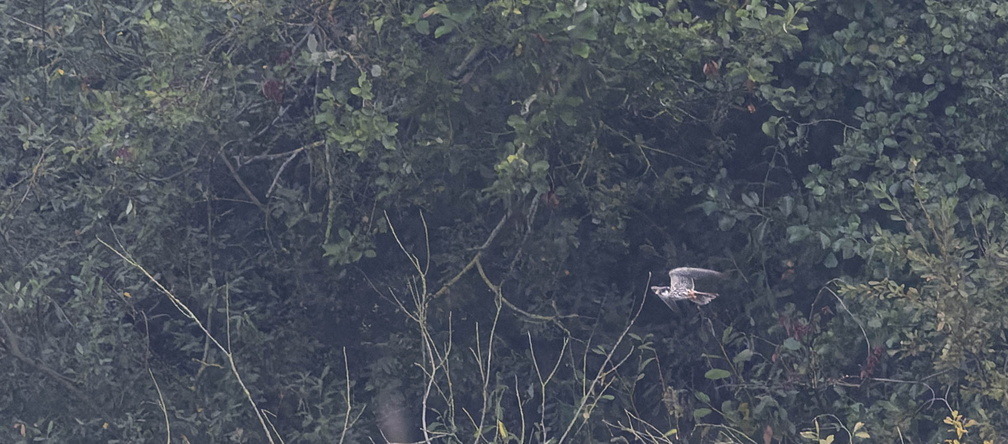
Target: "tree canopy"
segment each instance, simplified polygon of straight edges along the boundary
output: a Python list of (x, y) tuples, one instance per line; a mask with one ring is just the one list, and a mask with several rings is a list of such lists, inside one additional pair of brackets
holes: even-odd
[[(1008, 220), (1007, 4), (969, 0), (902, 2), (715, 0), (519, 0), (411, 2), (391, 1), (12, 0), (0, 4), (0, 238), (0, 372), (7, 388), (0, 397), (5, 442), (727, 442), (1002, 442), (1008, 438)], [(648, 288), (668, 284), (667, 270), (683, 265), (718, 270), (727, 278), (704, 284), (721, 295), (709, 304), (666, 307)]]

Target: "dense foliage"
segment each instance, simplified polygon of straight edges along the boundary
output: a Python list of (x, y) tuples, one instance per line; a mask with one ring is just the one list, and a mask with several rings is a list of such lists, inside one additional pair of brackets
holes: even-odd
[[(0, 236), (0, 333), (4, 442), (880, 442), (1002, 442), (1008, 438), (1008, 308), (1008, 257), (1006, 112), (1008, 4), (970, 0), (903, 2), (712, 0), (649, 2), (606, 0), (440, 2), (15, 0), (0, 3)], [(668, 268), (688, 265), (723, 270), (725, 282), (702, 282), (722, 295), (713, 303), (670, 310), (646, 289), (663, 282)]]

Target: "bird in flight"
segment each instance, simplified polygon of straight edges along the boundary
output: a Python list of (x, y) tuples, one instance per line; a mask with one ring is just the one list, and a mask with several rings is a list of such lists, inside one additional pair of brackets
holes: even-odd
[(681, 267), (673, 269), (669, 272), (671, 282), (669, 286), (652, 286), (651, 288), (671, 309), (675, 301), (684, 300), (688, 300), (700, 305), (706, 305), (719, 295), (715, 293), (702, 292), (694, 290), (694, 278), (707, 278), (712, 277), (721, 278), (725, 275), (717, 271), (700, 268)]

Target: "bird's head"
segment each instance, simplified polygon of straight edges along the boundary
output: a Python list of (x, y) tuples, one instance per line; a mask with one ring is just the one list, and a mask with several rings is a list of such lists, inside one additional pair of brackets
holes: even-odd
[(667, 298), (671, 296), (672, 292), (671, 287), (653, 286), (652, 285), (651, 289), (654, 293), (663, 298)]

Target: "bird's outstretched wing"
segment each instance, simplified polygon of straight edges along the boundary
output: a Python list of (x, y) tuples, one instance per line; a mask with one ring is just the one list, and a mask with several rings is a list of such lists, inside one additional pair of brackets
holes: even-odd
[(678, 278), (723, 278), (724, 274), (720, 272), (702, 268), (681, 267), (670, 270), (669, 273), (670, 277), (674, 280)]

